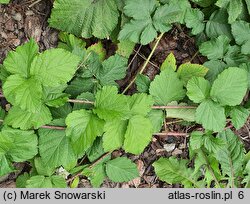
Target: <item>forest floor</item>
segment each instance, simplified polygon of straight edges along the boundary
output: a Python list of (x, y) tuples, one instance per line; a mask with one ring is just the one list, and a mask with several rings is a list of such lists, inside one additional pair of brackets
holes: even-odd
[[(58, 42), (58, 31), (48, 27), (47, 19), (49, 18), (52, 6), (52, 1), (48, 0), (34, 1), (36, 0), (14, 0), (9, 5), (0, 5), (0, 65), (10, 50), (15, 50), (16, 47), (22, 44), (33, 37), (39, 45), (41, 51), (52, 48), (57, 46)], [(141, 177), (127, 183), (113, 183), (107, 180), (104, 182), (103, 187), (122, 188), (136, 187), (140, 188), (165, 187), (169, 188), (180, 187), (176, 185), (169, 185), (158, 180), (153, 170), (152, 163), (162, 156), (167, 157), (172, 155), (182, 158), (188, 158), (188, 137), (180, 136), (155, 136), (150, 144), (141, 155), (137, 156), (124, 153), (122, 150), (115, 151), (112, 156), (115, 157), (124, 155), (135, 161), (138, 167)], [(189, 37), (186, 30), (175, 26), (170, 32), (166, 33), (160, 42), (152, 58), (144, 73), (152, 80), (159, 71), (159, 67), (163, 62), (168, 54), (172, 52), (175, 56), (177, 60), (177, 64), (181, 64), (185, 62), (191, 61), (192, 63), (203, 64), (206, 59), (202, 57), (198, 54), (194, 39)], [(126, 87), (142, 65), (151, 51), (153, 44), (147, 46), (136, 46), (133, 54), (130, 59), (131, 63), (127, 71), (127, 76), (122, 80), (118, 82), (122, 91)], [(195, 124), (186, 126), (186, 125), (177, 120), (166, 120), (165, 125), (162, 131), (169, 132), (188, 133), (201, 127)], [(0, 188), (9, 187), (15, 187), (15, 178), (26, 169), (24, 164), (19, 163), (15, 166), (21, 170), (11, 174), (4, 178), (0, 178)], [(243, 128), (236, 132), (244, 142), (246, 150), (249, 151), (250, 147), (250, 121), (248, 121)], [(104, 41), (103, 44), (105, 47), (108, 55), (112, 55), (115, 50), (115, 46), (109, 41)], [(78, 187), (91, 187), (90, 183), (87, 179), (83, 177)], [(3, 109), (8, 105), (5, 99), (0, 99)], [(129, 94), (135, 92), (133, 87), (129, 90)]]

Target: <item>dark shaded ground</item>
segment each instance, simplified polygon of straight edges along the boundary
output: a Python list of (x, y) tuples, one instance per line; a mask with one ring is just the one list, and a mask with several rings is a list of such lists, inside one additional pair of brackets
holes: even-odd
[[(7, 6), (0, 6), (0, 62), (1, 64), (9, 50), (13, 50), (18, 46), (22, 44), (32, 37), (38, 42), (41, 50), (49, 49), (56, 46), (58, 41), (58, 32), (48, 27), (47, 18), (49, 17), (52, 4), (49, 0), (44, 0), (34, 5), (35, 0), (15, 0)], [(188, 158), (187, 143), (188, 138), (182, 137), (155, 137), (150, 145), (149, 145), (141, 156), (126, 155), (130, 158), (137, 164), (141, 177), (128, 183), (112, 183), (107, 180), (103, 185), (105, 187), (121, 187), (125, 188), (130, 187), (148, 188), (161, 187), (180, 187), (178, 186), (172, 186), (158, 180), (153, 170), (152, 163), (161, 156), (168, 157), (172, 155), (183, 158)], [(176, 57), (178, 64), (190, 61), (200, 64), (204, 62), (204, 58), (196, 56), (197, 49), (195, 46), (194, 39), (189, 37), (186, 30), (182, 31), (180, 28), (174, 27), (169, 33), (165, 34), (146, 69), (145, 72), (152, 80), (159, 71), (159, 67), (163, 62), (168, 54), (173, 52)], [(125, 79), (120, 81), (121, 89), (125, 88), (138, 71), (151, 51), (152, 45), (142, 47), (129, 68)], [(25, 166), (25, 164), (16, 164), (20, 171), (9, 175), (5, 178), (0, 180), (0, 188), (5, 187), (15, 187), (15, 179)], [(248, 150), (250, 145), (249, 130), (250, 127), (249, 122), (240, 130), (236, 132), (240, 135)], [(186, 127), (178, 124), (167, 126), (167, 131), (190, 132), (197, 126), (190, 126)], [(90, 187), (90, 183), (86, 178), (82, 178), (79, 187)], [(124, 155), (122, 150), (113, 153), (113, 157)], [(109, 48), (109, 53), (114, 52), (114, 47), (105, 41)], [(129, 93), (134, 92), (133, 86)], [(140, 47), (137, 45), (135, 51)]]

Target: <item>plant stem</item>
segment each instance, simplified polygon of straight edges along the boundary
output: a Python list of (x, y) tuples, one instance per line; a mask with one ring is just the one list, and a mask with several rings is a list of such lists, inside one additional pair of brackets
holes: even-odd
[(142, 74), (150, 61), (150, 60), (152, 57), (158, 45), (164, 34), (165, 33), (161, 33), (159, 37), (158, 37), (154, 46), (150, 54), (144, 64), (140, 71), (136, 75), (131, 81), (127, 87), (126, 87), (122, 93), (123, 94), (125, 94), (128, 90), (134, 83), (135, 82), (138, 75), (138, 74)]

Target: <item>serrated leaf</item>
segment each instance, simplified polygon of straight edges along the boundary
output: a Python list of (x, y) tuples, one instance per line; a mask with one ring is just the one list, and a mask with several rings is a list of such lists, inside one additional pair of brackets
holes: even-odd
[(149, 80), (151, 79), (147, 78), (149, 77), (142, 74), (139, 74), (136, 79), (136, 84), (138, 92), (143, 93), (148, 93), (151, 81)]
[(216, 38), (220, 36), (221, 35), (226, 35), (229, 39), (233, 39), (233, 37), (231, 31), (231, 26), (232, 25), (228, 24), (228, 15), (226, 10), (225, 9), (222, 9), (214, 11), (210, 17), (209, 20), (206, 25), (206, 33), (209, 38)]
[(52, 176), (50, 175), (54, 174), (55, 170), (55, 167), (51, 166), (49, 165), (51, 164), (47, 164), (47, 166), (42, 160), (40, 157), (36, 157), (34, 160), (34, 165), (35, 169), (38, 174), (39, 175), (48, 176)]
[(160, 68), (161, 70), (161, 71), (165, 69), (173, 69), (175, 72), (177, 68), (176, 61), (176, 59), (173, 53), (170, 53), (164, 61)]
[(48, 108), (47, 107), (42, 105), (35, 113), (33, 113), (27, 110), (23, 110), (16, 106), (13, 106), (9, 111), (3, 123), (13, 127), (14, 128), (19, 128), (25, 130), (33, 128), (37, 129), (43, 125), (50, 123), (52, 119), (51, 114)]
[(107, 122), (106, 121), (104, 128), (103, 142), (103, 146), (105, 151), (112, 151), (117, 149), (123, 146), (124, 139), (127, 128), (128, 122), (126, 119), (125, 121), (119, 120), (112, 120)]
[(115, 80), (119, 80), (125, 77), (126, 73), (127, 59), (117, 54), (109, 58), (102, 63), (103, 66), (102, 67), (99, 71), (97, 75), (97, 79), (99, 79), (102, 86), (109, 85), (117, 85), (115, 81)]
[(224, 108), (217, 103), (212, 101), (213, 100), (206, 100), (200, 104), (196, 111), (196, 122), (203, 125), (204, 128), (208, 130), (212, 130), (218, 132), (222, 131), (226, 124), (226, 119), (225, 112)]
[(228, 21), (230, 24), (234, 22), (239, 16), (241, 13), (243, 9), (243, 4), (242, 0), (218, 0), (216, 3), (216, 5), (222, 8), (226, 8), (228, 12), (229, 16)]
[(13, 172), (15, 170), (11, 163), (6, 157), (5, 155), (1, 155), (1, 148), (0, 151), (0, 177), (8, 174), (9, 173)]
[(25, 79), (19, 75), (12, 75), (7, 78), (7, 79), (3, 86), (3, 91), (5, 96), (7, 100), (13, 104), (18, 106), (22, 109), (24, 110), (28, 110), (32, 112), (36, 112), (36, 111), (42, 104), (42, 87), (40, 83), (34, 78)]
[(250, 113), (249, 110), (246, 109), (240, 106), (235, 106), (237, 107), (232, 107), (232, 108), (229, 114), (232, 120), (232, 122), (234, 126), (237, 130), (241, 128), (246, 123), (247, 119), (248, 118)]
[[(192, 108), (189, 109), (185, 108), (181, 108), (181, 107), (177, 109), (167, 109), (166, 112), (167, 113), (166, 116), (168, 118), (175, 118), (182, 119), (189, 122), (193, 122), (195, 121), (195, 117), (196, 109)], [(187, 104), (186, 103), (182, 103), (178, 104), (177, 102), (173, 102), (167, 105), (172, 106), (187, 106)]]
[[(87, 153), (86, 151), (89, 161), (92, 162), (93, 162), (102, 156), (105, 152), (103, 148), (103, 139), (101, 137), (97, 137), (90, 149), (88, 149)], [(105, 130), (105, 127), (104, 128)]]
[(181, 19), (183, 12), (181, 8), (178, 4), (170, 3), (171, 4), (166, 4), (162, 6), (158, 7), (153, 17), (153, 23), (156, 30), (162, 32), (166, 32), (170, 30), (172, 26), (170, 25), (173, 23), (175, 23), (181, 21)]
[(166, 105), (171, 102), (173, 101), (177, 101), (183, 99), (185, 95), (185, 91), (183, 88), (183, 84), (180, 80), (177, 75), (177, 73), (170, 69), (165, 69), (167, 70), (162, 71), (160, 75), (156, 76), (153, 82), (151, 83), (149, 93), (150, 91), (150, 95), (152, 95), (157, 105)]
[(211, 93), (210, 94), (213, 100), (219, 103), (224, 106), (227, 105), (232, 106), (239, 105), (242, 101), (244, 96), (245, 96), (248, 86), (248, 81), (247, 72), (244, 70), (237, 68), (235, 68), (231, 67), (222, 72), (214, 82), (211, 89)]
[(135, 94), (129, 98), (128, 102), (130, 107), (130, 111), (132, 115), (140, 115), (145, 116), (150, 112), (152, 107), (154, 103), (152, 96), (145, 94), (141, 93), (143, 94)]
[(186, 25), (188, 28), (192, 28), (192, 34), (195, 35), (196, 35), (200, 33), (204, 30), (205, 26), (204, 22), (203, 24), (204, 19), (204, 15), (203, 12), (198, 9), (188, 9), (185, 15), (185, 19)]
[(101, 41), (99, 41), (99, 42), (92, 45), (88, 47), (87, 52), (87, 54), (93, 51), (94, 52), (99, 56), (99, 59), (101, 62), (105, 60), (106, 54), (106, 50), (105, 50)]
[(224, 57), (228, 50), (230, 46), (230, 39), (226, 36), (222, 35), (217, 38), (210, 41), (209, 41), (202, 43), (199, 50), (202, 54), (203, 55), (208, 57), (208, 59), (213, 60), (221, 59)]
[(187, 165), (188, 161), (183, 159), (179, 160), (173, 157), (171, 157), (167, 159), (161, 157), (158, 161), (154, 162), (153, 166), (155, 170), (157, 176), (162, 180), (170, 184), (174, 184), (179, 183), (183, 184), (186, 188), (194, 186), (195, 187), (201, 187), (201, 186), (197, 181), (192, 178), (192, 170), (187, 168)]
[(204, 63), (204, 66), (208, 68), (209, 69), (207, 75), (206, 74), (206, 79), (207, 79), (211, 82), (213, 82), (217, 77), (227, 66), (223, 61), (217, 60), (210, 60), (212, 61), (208, 61)]
[(164, 119), (165, 119), (164, 112), (161, 110), (151, 110), (148, 115), (149, 116), (147, 116), (149, 120), (150, 120), (153, 127), (153, 132), (156, 133), (160, 131), (163, 125)]
[(119, 94), (117, 88), (113, 86), (105, 86), (101, 90), (97, 92), (96, 97), (95, 105), (96, 109), (94, 109), (94, 112), (101, 118), (105, 120), (124, 119), (128, 119), (129, 117), (129, 107), (128, 102), (126, 96)]
[(0, 3), (3, 4), (7, 4), (11, 1), (9, 0), (0, 0)]
[(151, 123), (150, 120), (142, 116), (137, 115), (139, 116), (134, 116), (129, 120), (126, 133), (125, 135), (124, 146), (124, 150), (127, 152), (134, 154), (138, 154), (142, 153), (142, 152), (149, 143), (151, 141), (153, 128)]
[(119, 14), (115, 0), (104, 1), (102, 0), (95, 1), (87, 0), (75, 0), (71, 1), (61, 0), (56, 0), (54, 3), (54, 7), (52, 10), (51, 18), (49, 20), (50, 26), (61, 30), (66, 31), (85, 38), (89, 38), (93, 36), (103, 39), (108, 37), (115, 28), (118, 22), (118, 18)]
[(29, 179), (26, 182), (26, 187), (29, 188), (66, 188), (66, 182), (63, 177), (59, 176), (55, 176), (47, 177), (39, 175), (35, 176), (33, 176)]
[(230, 175), (230, 180), (234, 180), (237, 175), (241, 172), (243, 163), (244, 163), (244, 152), (243, 145), (240, 141), (238, 137), (230, 130), (226, 130), (218, 135), (217, 137), (222, 139), (225, 143), (225, 145), (221, 147), (221, 149), (216, 152), (216, 157), (219, 162), (220, 162), (222, 169), (223, 173), (228, 175), (229, 177)]
[(12, 158), (13, 161), (18, 162), (22, 162), (32, 158), (36, 155), (38, 151), (37, 146), (38, 140), (37, 142), (37, 137), (34, 133), (34, 131), (25, 131), (4, 127), (0, 133), (0, 149), (1, 149), (5, 150), (5, 154)]
[(18, 177), (16, 180), (16, 187), (19, 188), (25, 188), (26, 187), (26, 183), (27, 181), (30, 177), (30, 176), (26, 171), (25, 173), (19, 176)]
[(243, 21), (238, 21), (232, 24), (232, 32), (234, 36), (237, 43), (242, 46), (241, 49), (242, 53), (248, 55), (246, 54), (250, 54), (250, 23)]
[(39, 153), (44, 164), (44, 165), (53, 167), (57, 167), (62, 166), (66, 168), (72, 164), (76, 164), (77, 159), (73, 151), (73, 149), (69, 141), (69, 138), (66, 137), (65, 131), (61, 130), (55, 130), (39, 129), (38, 134), (39, 132)]
[(126, 58), (129, 58), (130, 56), (133, 52), (135, 45), (135, 43), (127, 40), (123, 40), (125, 41), (121, 41), (117, 44), (118, 48), (116, 51), (116, 53)]
[(17, 74), (23, 77), (29, 77), (29, 70), (32, 62), (36, 55), (38, 54), (39, 48), (35, 41), (32, 38), (29, 42), (21, 46), (17, 47), (18, 48), (14, 51), (9, 52), (9, 53), (5, 60), (4, 61), (4, 66), (8, 72), (9, 72), (12, 74)]
[(74, 150), (74, 151), (78, 157), (84, 153), (93, 143), (95, 140), (97, 136), (101, 136), (103, 132), (104, 121), (100, 119), (90, 111), (87, 111), (83, 109), (83, 110), (74, 111), (67, 116), (66, 121), (67, 128), (66, 129), (66, 133), (67, 137), (69, 137)]
[(184, 83), (185, 84), (193, 77), (205, 77), (206, 73), (208, 72), (208, 68), (205, 67), (205, 66), (197, 64), (186, 63), (179, 66), (177, 73), (179, 77)]
[(78, 57), (65, 50), (61, 49), (57, 48), (59, 49), (55, 49), (47, 50), (41, 54), (37, 56), (36, 56), (31, 65), (30, 72), (31, 75), (33, 76), (44, 85), (53, 87), (54, 86), (58, 86), (58, 85), (67, 83), (73, 76), (77, 68), (77, 66), (80, 60)]
[(188, 81), (187, 88), (187, 95), (190, 99), (191, 100), (196, 103), (200, 103), (209, 97), (210, 95), (211, 83), (210, 85), (209, 81), (208, 81), (203, 78), (199, 77), (193, 77), (192, 79)]
[(139, 175), (136, 164), (132, 163), (130, 159), (124, 157), (120, 157), (109, 161), (106, 163), (106, 171), (108, 178), (114, 182), (127, 182), (139, 176)]
[(120, 31), (118, 40), (129, 40), (135, 43), (140, 43), (143, 45), (149, 44), (151, 42), (157, 37), (157, 32), (154, 27), (152, 23), (152, 20), (148, 16), (144, 19), (146, 20), (132, 20), (128, 23), (124, 25), (123, 29)]

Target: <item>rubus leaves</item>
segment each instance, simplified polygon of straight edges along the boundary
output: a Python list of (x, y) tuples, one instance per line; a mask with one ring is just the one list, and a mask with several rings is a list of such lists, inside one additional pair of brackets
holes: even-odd
[[(65, 88), (61, 89), (59, 87), (66, 84), (73, 76), (77, 68), (80, 59), (76, 56), (65, 50), (61, 49), (51, 49), (39, 54), (37, 45), (32, 38), (29, 42), (17, 48), (16, 52), (11, 52), (4, 61), (6, 68), (11, 74), (11, 75), (7, 77), (3, 86), (3, 91), (8, 101), (14, 105), (9, 112), (8, 116), (4, 123), (13, 127), (24, 129), (37, 128), (51, 121), (51, 115), (49, 110), (45, 105), (58, 106), (65, 104), (65, 95), (62, 93)], [(55, 89), (59, 89), (56, 93), (55, 94), (51, 94)], [(14, 118), (18, 116), (18, 119)]]
[(107, 0), (109, 1), (98, 0), (93, 2), (90, 0), (74, 0), (70, 2), (63, 0), (56, 0), (54, 4), (54, 8), (52, 9), (52, 13), (49, 22), (50, 26), (85, 38), (89, 38), (93, 36), (103, 39), (104, 38), (108, 38), (113, 30), (114, 30), (118, 22), (118, 18), (119, 14), (115, 0)]
[(178, 101), (184, 98), (185, 94), (185, 90), (183, 88), (183, 84), (179, 78), (178, 79), (177, 73), (170, 69), (166, 69), (161, 72), (160, 75), (156, 76), (154, 80), (151, 84), (150, 87), (150, 95), (152, 95), (157, 105), (166, 105), (169, 103), (173, 101)]
[(228, 68), (220, 74), (216, 80), (214, 82), (211, 89), (211, 96), (213, 100), (219, 103), (223, 106), (227, 105), (232, 106), (239, 105), (241, 102), (246, 93), (248, 86), (248, 79), (246, 71), (238, 68)]
[(15, 161), (16, 162), (23, 162), (27, 160), (31, 159), (37, 154), (38, 150), (37, 146), (38, 140), (37, 142), (37, 137), (34, 133), (34, 131), (25, 131), (4, 127), (0, 133), (0, 165), (1, 163), (0, 171), (0, 175), (2, 176), (13, 171), (14, 169), (12, 165), (11, 166), (11, 162)]
[(74, 151), (78, 157), (83, 155), (83, 154), (87, 149), (91, 147), (97, 136), (101, 136), (103, 132), (104, 121), (96, 116), (96, 115), (91, 112), (93, 111), (89, 111), (82, 109), (83, 110), (74, 111), (68, 115), (66, 119), (66, 123), (67, 127), (66, 132), (67, 137), (69, 138), (72, 145)]
[(128, 159), (124, 157), (120, 157), (122, 158), (117, 158), (113, 160), (108, 161), (106, 164), (106, 169), (107, 175), (112, 181), (117, 182), (124, 182), (129, 181), (139, 176), (139, 174), (136, 165), (133, 163)]

